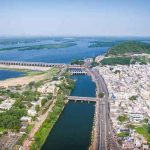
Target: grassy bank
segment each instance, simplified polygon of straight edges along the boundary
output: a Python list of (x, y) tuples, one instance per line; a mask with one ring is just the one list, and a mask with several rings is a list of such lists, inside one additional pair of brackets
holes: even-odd
[(102, 65), (118, 65), (116, 64), (123, 65), (129, 65), (131, 60), (131, 57), (112, 57), (108, 58), (104, 58), (101, 62)]
[(69, 95), (74, 86), (74, 82), (71, 79), (67, 78), (66, 78), (60, 86), (59, 84), (59, 88), (60, 88), (57, 94), (56, 100), (57, 99), (55, 104), (52, 110), (52, 112), (50, 112), (47, 118), (44, 122), (40, 128), (36, 133), (34, 137), (34, 139), (35, 139), (30, 148), (32, 150), (39, 150), (41, 148), (50, 132), (58, 119), (61, 113), (62, 112), (65, 105), (65, 100), (66, 95)]
[(136, 132), (144, 136), (144, 137), (147, 141), (150, 146), (150, 125), (144, 124), (143, 125), (136, 127), (135, 128)]

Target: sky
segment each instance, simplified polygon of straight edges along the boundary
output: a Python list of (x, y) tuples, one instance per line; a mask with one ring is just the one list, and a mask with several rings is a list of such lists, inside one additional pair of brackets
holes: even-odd
[(150, 0), (0, 0), (0, 36), (150, 36)]

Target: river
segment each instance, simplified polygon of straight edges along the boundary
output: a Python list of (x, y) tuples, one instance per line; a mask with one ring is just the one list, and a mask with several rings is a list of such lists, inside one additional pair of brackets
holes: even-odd
[[(77, 45), (65, 48), (61, 48), (55, 49), (54, 48), (48, 49), (39, 49), (37, 50), (35, 49), (20, 51), (16, 48), (15, 50), (1, 51), (0, 52), (0, 60), (6, 60), (25, 61), (39, 62), (58, 63), (70, 63), (72, 60), (77, 59), (82, 59), (99, 55), (103, 55), (108, 49), (108, 47), (104, 47), (88, 48), (88, 46), (92, 40), (93, 41), (97, 40), (97, 38), (74, 38), (76, 39), (72, 39)], [(25, 46), (32, 46), (40, 44), (60, 43), (65, 40), (63, 39), (65, 38), (58, 39), (61, 41), (57, 42), (56, 43), (56, 39), (50, 38), (45, 39), (43, 38), (38, 38), (39, 42), (36, 42), (36, 38), (34, 39), (28, 39), (28, 41), (29, 42), (25, 42), (27, 39), (19, 39), (18, 38), (17, 43), (12, 42), (16, 39), (7, 39), (7, 42), (9, 43), (1, 44), (3, 43), (3, 39), (0, 39), (0, 48), (12, 47)], [(21, 43), (22, 40), (24, 41), (24, 43)]]
[[(56, 123), (54, 127), (48, 136), (42, 148), (42, 150), (88, 150), (90, 143), (92, 128), (94, 115), (95, 105), (94, 103), (69, 102), (65, 107), (64, 110)], [(78, 80), (76, 81), (76, 85), (75, 88), (70, 95), (75, 96), (87, 96), (94, 97), (95, 95), (95, 91), (96, 87), (94, 82), (92, 82), (90, 77), (88, 76), (80, 75), (76, 75), (71, 78)]]
[(7, 70), (0, 70), (0, 80), (5, 80), (6, 79), (20, 77), (26, 75), (24, 74), (26, 73), (17, 71)]

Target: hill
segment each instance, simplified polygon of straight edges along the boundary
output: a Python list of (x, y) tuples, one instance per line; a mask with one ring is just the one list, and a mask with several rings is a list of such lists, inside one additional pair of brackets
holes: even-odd
[(126, 42), (120, 43), (116, 45), (109, 49), (106, 55), (107, 56), (118, 55), (122, 55), (135, 54), (139, 54), (143, 53), (150, 54), (150, 44), (137, 41), (130, 41)]

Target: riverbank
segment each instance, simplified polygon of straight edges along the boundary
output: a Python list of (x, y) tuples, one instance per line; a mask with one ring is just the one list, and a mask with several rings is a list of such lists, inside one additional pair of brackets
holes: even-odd
[(59, 90), (57, 94), (56, 98), (51, 106), (51, 107), (47, 113), (49, 112), (49, 113), (45, 119), (45, 121), (43, 121), (42, 125), (39, 129), (35, 134), (34, 136), (34, 140), (31, 145), (30, 148), (32, 150), (39, 150), (42, 146), (47, 138), (47, 137), (51, 131), (53, 127), (57, 121), (57, 120), (61, 114), (62, 110), (63, 111), (66, 101), (66, 95), (70, 95), (70, 93), (74, 86), (74, 81), (70, 79), (67, 77), (61, 85), (59, 85)]
[(22, 71), (20, 70), (24, 71), (22, 72), (31, 70), (33, 71), (47, 71), (51, 68), (50, 67), (46, 67), (34, 66), (26, 66), (12, 65), (8, 65), (0, 64), (0, 69), (4, 69), (2, 70), (6, 69), (9, 70), (7, 69), (12, 70), (10, 69), (14, 70), (18, 71), (16, 70)]
[[(0, 82), (0, 87), (6, 87), (6, 88), (10, 86), (26, 85), (30, 83), (31, 82), (35, 82), (43, 80), (49, 78), (51, 76), (53, 76), (53, 74), (59, 71), (59, 70), (55, 68), (51, 68), (49, 71), (43, 72), (27, 72), (29, 73), (25, 76), (24, 77), (12, 78), (1, 81)], [(25, 72), (27, 71), (25, 70), (24, 70)]]
[[(85, 103), (77, 102), (76, 103), (71, 101), (66, 104), (61, 114), (58, 119), (47, 138), (43, 146), (42, 145), (42, 150), (50, 150), (48, 149), (63, 150), (87, 150), (91, 142), (90, 141), (93, 122), (94, 110), (95, 108), (94, 103), (90, 103), (84, 102)], [(94, 97), (95, 95), (95, 83), (93, 82), (92, 81), (90, 76), (84, 75), (74, 75), (70, 78), (77, 81), (75, 87), (71, 93), (71, 96), (81, 96), (86, 97), (86, 96), (90, 97)]]

